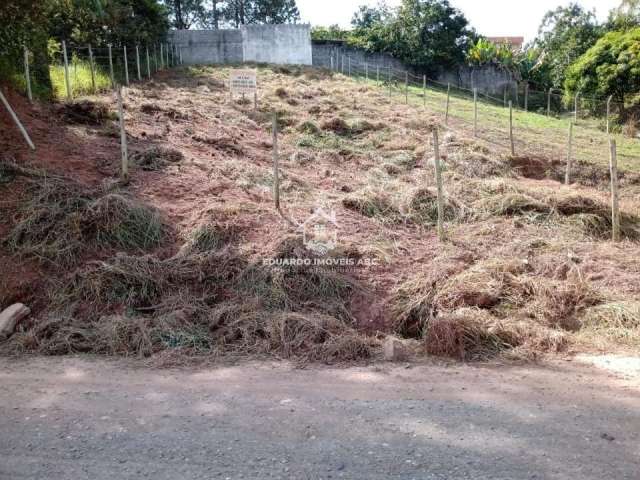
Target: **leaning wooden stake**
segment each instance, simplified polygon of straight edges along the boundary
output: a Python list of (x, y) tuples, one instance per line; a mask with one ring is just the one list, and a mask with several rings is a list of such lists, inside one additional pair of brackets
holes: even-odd
[(119, 123), (120, 127), (121, 145), (121, 159), (122, 163), (121, 172), (121, 179), (124, 184), (128, 183), (129, 179), (128, 162), (128, 154), (126, 132), (124, 116), (124, 109), (121, 88), (119, 85), (116, 90), (118, 105)]
[(445, 125), (448, 125), (449, 114), (450, 102), (450, 95), (451, 87), (450, 83), (448, 83), (447, 88), (447, 94), (445, 110)]
[(620, 218), (619, 205), (618, 184), (617, 161), (617, 156), (616, 139), (610, 139), (610, 165), (611, 187), (612, 217), (612, 240), (616, 242), (620, 241)]
[(27, 93), (29, 101), (33, 103), (33, 97), (31, 84), (31, 80), (29, 60), (29, 51), (25, 45), (24, 48), (24, 62), (25, 76), (27, 89)]
[(515, 155), (515, 146), (513, 130), (513, 103), (510, 99), (509, 104), (509, 133), (511, 152), (511, 156), (514, 157)]
[(437, 127), (434, 127), (433, 131), (434, 153), (434, 163), (437, 187), (437, 234), (440, 241), (444, 241), (445, 238), (443, 221), (444, 213), (444, 202), (440, 158), (438, 132)]
[(573, 122), (570, 122), (569, 128), (568, 139), (567, 161), (565, 179), (565, 185), (569, 185), (571, 180), (572, 158), (572, 154), (573, 132)]
[(1, 90), (0, 91), (0, 99), (9, 113), (12, 119), (20, 131), (29, 147), (33, 150), (35, 150), (35, 147), (28, 134), (26, 130), (22, 124), (14, 111), (8, 102)]

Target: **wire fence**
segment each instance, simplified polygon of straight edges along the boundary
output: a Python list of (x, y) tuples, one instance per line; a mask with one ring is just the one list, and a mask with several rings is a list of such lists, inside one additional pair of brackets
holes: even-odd
[[(98, 93), (114, 89), (119, 85), (128, 86), (132, 83), (150, 79), (155, 74), (164, 69), (178, 66), (183, 64), (181, 47), (170, 43), (159, 43), (148, 45), (122, 45), (118, 46), (106, 45), (97, 46), (87, 45), (70, 45), (64, 41), (50, 49), (50, 59), (49, 70), (54, 97), (70, 100), (81, 95)], [(18, 70), (22, 72), (17, 87), (32, 101), (34, 96), (33, 54), (25, 45), (23, 63)]]
[(524, 94), (515, 88), (505, 89), (500, 97), (478, 89), (470, 89), (435, 80), (425, 75), (417, 75), (407, 70), (401, 70), (391, 66), (359, 62), (345, 55), (336, 54), (330, 57), (324, 67), (358, 80), (368, 82), (386, 90), (386, 94), (392, 97), (404, 97), (405, 103), (418, 107), (422, 106), (434, 113), (443, 117), (443, 123), (450, 128), (463, 128), (473, 131), (475, 137), (505, 150), (516, 156), (544, 157), (553, 160), (572, 160), (595, 163), (609, 164), (609, 139), (616, 139), (620, 168), (628, 170), (640, 170), (640, 141), (633, 126), (621, 127), (618, 122), (624, 112), (624, 105), (611, 99), (587, 98), (579, 94), (568, 102), (566, 97), (553, 91), (541, 92), (524, 88)]

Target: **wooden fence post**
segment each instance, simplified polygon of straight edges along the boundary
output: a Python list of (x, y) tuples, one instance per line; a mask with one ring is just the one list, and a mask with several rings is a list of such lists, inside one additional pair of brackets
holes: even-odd
[(579, 102), (580, 92), (577, 92), (575, 98), (575, 103), (574, 122), (576, 123), (578, 122), (579, 114)]
[(478, 137), (478, 97), (478, 92), (477, 88), (473, 88), (474, 109), (474, 137)]
[(505, 86), (503, 90), (503, 107), (506, 108), (508, 104), (507, 103), (507, 87)]
[(136, 45), (136, 63), (137, 71), (138, 81), (142, 81), (141, 66), (140, 60), (139, 45)]
[(278, 113), (274, 112), (272, 121), (273, 139), (273, 185), (273, 190), (275, 206), (276, 210), (280, 212), (280, 201), (279, 178), (279, 164), (278, 141), (278, 123), (277, 114)]
[(348, 60), (348, 75), (350, 79), (352, 75), (351, 64), (351, 57), (349, 56), (347, 60)]
[(408, 71), (405, 71), (405, 103), (408, 104), (408, 84), (409, 86), (408, 77)]
[(122, 97), (121, 88), (118, 84), (116, 91), (118, 106), (119, 124), (120, 128), (121, 146), (121, 179), (124, 184), (127, 184), (129, 179), (128, 162), (128, 155), (126, 131), (125, 125), (123, 101)]
[(528, 108), (529, 92), (529, 85), (527, 81), (525, 84), (525, 95), (524, 106), (525, 112), (528, 112)]
[(330, 57), (330, 68), (332, 72), (334, 69), (334, 59), (332, 54)]
[(607, 100), (606, 107), (606, 132), (608, 136), (610, 133), (610, 109), (612, 98), (614, 96), (609, 96)]
[(110, 44), (109, 43), (108, 48), (109, 65), (110, 71), (110, 76), (112, 89), (115, 89), (116, 85), (115, 86), (115, 81), (114, 70), (112, 52), (112, 45)]
[(618, 184), (617, 161), (617, 156), (616, 139), (610, 139), (610, 165), (611, 187), (612, 217), (612, 240), (616, 242), (620, 241), (620, 218), (619, 205)]
[(164, 48), (162, 43), (160, 43), (160, 68), (163, 69), (164, 69), (164, 53), (163, 48)]
[(380, 69), (379, 65), (376, 65), (376, 85), (379, 86), (380, 84)]
[(30, 102), (33, 102), (33, 96), (32, 91), (31, 80), (29, 60), (29, 51), (25, 44), (24, 49), (24, 66), (26, 83), (27, 93), (28, 98)]
[(550, 117), (551, 115), (551, 99), (553, 88), (550, 88), (548, 92), (547, 101), (547, 116)]
[(365, 76), (367, 83), (369, 79), (369, 67), (368, 62), (365, 62)]
[(509, 135), (510, 139), (511, 155), (513, 157), (515, 157), (515, 145), (513, 131), (513, 103), (510, 99), (509, 104)]
[(449, 82), (447, 85), (447, 95), (445, 109), (445, 125), (448, 125), (449, 116), (450, 102), (450, 95), (451, 85)]
[(95, 70), (95, 65), (93, 53), (91, 45), (89, 45), (88, 50), (89, 50), (90, 68), (91, 72), (92, 90), (93, 93), (96, 93), (96, 89)]
[(426, 106), (426, 75), (423, 75), (423, 106), (427, 107)]
[(123, 48), (124, 55), (123, 62), (124, 60), (125, 74), (125, 82), (128, 87), (129, 85), (129, 76), (128, 63), (127, 52), (127, 48), (125, 45)]
[(392, 95), (392, 77), (391, 79), (392, 74), (391, 70), (391, 66), (389, 66), (388, 69), (388, 76), (389, 94), (390, 98)]
[(437, 233), (440, 241), (444, 241), (445, 238), (443, 221), (444, 213), (444, 202), (440, 158), (438, 132), (437, 127), (433, 127), (434, 156), (434, 163), (437, 188)]
[(148, 44), (145, 48), (146, 52), (146, 56), (147, 76), (149, 80), (151, 77), (151, 73), (150, 58)]
[(565, 184), (569, 186), (571, 179), (572, 157), (573, 130), (573, 122), (570, 122), (569, 128), (568, 139), (567, 161), (565, 179)]
[(67, 50), (66, 43), (63, 39), (62, 44), (63, 49), (64, 69), (64, 74), (67, 96), (67, 98), (70, 100), (72, 97), (70, 81), (69, 76), (69, 70)]

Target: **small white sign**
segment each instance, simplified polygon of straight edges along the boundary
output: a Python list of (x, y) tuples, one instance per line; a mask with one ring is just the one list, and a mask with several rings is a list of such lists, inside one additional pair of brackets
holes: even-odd
[(232, 70), (230, 74), (230, 88), (232, 95), (254, 95), (257, 91), (257, 77), (256, 70), (250, 70)]

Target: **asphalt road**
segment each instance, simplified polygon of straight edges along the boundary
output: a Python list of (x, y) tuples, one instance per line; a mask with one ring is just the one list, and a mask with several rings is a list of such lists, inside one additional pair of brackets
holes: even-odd
[(163, 370), (142, 367), (139, 363), (86, 357), (0, 359), (0, 479), (92, 480), (155, 479), (437, 479), (551, 479), (592, 480), (640, 478), (640, 383), (637, 376), (624, 377), (577, 362), (556, 362), (542, 366), (380, 365), (344, 369), (323, 367), (296, 369), (283, 363), (246, 363), (241, 365)]

